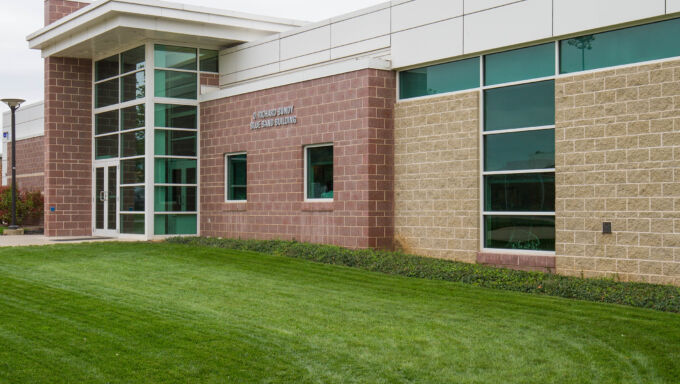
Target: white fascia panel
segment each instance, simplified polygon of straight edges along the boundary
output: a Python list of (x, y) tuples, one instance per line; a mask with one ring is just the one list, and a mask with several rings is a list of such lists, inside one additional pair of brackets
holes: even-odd
[(331, 60), (351, 56), (353, 56), (377, 50), (390, 47), (390, 35), (386, 36), (383, 36), (355, 43), (331, 49)]
[(330, 50), (330, 32), (331, 30), (329, 24), (321, 27), (285, 37), (280, 39), (280, 52), (281, 60), (285, 60), (325, 50)]
[(255, 46), (225, 54), (220, 56), (219, 64), (220, 66), (220, 73), (224, 74), (228, 74), (278, 62), (279, 58), (279, 41), (275, 40)]
[(461, 16), (463, 13), (463, 0), (420, 0), (403, 3), (392, 7), (392, 32), (396, 32)]
[(333, 48), (366, 40), (380, 36), (390, 35), (390, 11), (388, 8), (378, 11), (362, 15), (331, 24), (331, 45)]
[(287, 60), (280, 61), (280, 71), (285, 71), (289, 70), (326, 62), (330, 60), (330, 50), (325, 50), (325, 51), (313, 53), (311, 54)]
[[(481, 11), (506, 5), (522, 1), (528, 1), (526, 0), (466, 0), (464, 6), (464, 13), (468, 14)], [(549, 0), (545, 0), (546, 2)]]
[(555, 11), (554, 28), (554, 34), (557, 36), (595, 29), (612, 25), (633, 21), (665, 14), (665, 0), (554, 0)]
[(220, 85), (229, 84), (242, 81), (249, 80), (260, 77), (262, 77), (279, 73), (279, 63), (276, 63), (267, 65), (250, 69), (243, 71), (225, 75), (220, 76)]
[(671, 14), (673, 13), (680, 12), (680, 0), (667, 0), (666, 11), (667, 14)]
[(450, 58), (463, 54), (463, 17), (456, 18), (392, 34), (392, 63), (395, 68), (399, 68), (434, 61)]
[(464, 50), (466, 54), (480, 52), (552, 37), (552, 2), (547, 0), (527, 0), (520, 2), (464, 16), (465, 20), (464, 25)]
[(218, 91), (209, 93), (200, 97), (199, 102), (205, 102), (257, 91), (301, 82), (369, 68), (373, 69), (388, 70), (392, 69), (389, 61), (376, 58), (363, 58), (361, 59), (350, 59), (332, 63), (302, 69), (260, 79), (254, 81), (236, 85), (221, 89)]

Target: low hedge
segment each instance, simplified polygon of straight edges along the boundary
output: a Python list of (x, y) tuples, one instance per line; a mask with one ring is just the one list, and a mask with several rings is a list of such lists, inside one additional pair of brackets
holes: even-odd
[(609, 279), (589, 279), (536, 272), (527, 272), (431, 258), (395, 252), (365, 249), (353, 250), (335, 246), (304, 243), (293, 241), (224, 239), (197, 237), (176, 237), (165, 240), (170, 243), (249, 251), (295, 258), (329, 264), (340, 265), (389, 274), (420, 278), (458, 282), (483, 287), (599, 302), (612, 303), (672, 312), (680, 312), (680, 287), (639, 283), (621, 282)]

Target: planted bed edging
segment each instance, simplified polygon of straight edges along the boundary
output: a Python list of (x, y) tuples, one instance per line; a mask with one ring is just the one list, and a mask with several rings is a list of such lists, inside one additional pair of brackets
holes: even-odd
[(680, 287), (642, 283), (622, 282), (609, 279), (590, 279), (537, 272), (528, 272), (419, 256), (395, 252), (367, 249), (354, 250), (336, 246), (277, 240), (256, 240), (224, 239), (200, 237), (174, 237), (166, 240), (168, 243), (181, 244), (257, 252), (306, 260), (327, 264), (340, 265), (371, 271), (402, 276), (463, 283), (475, 286), (598, 302), (611, 303), (671, 312), (680, 313)]

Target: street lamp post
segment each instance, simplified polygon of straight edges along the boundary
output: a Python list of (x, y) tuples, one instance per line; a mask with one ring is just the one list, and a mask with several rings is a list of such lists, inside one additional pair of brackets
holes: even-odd
[(16, 129), (15, 112), (25, 100), (21, 99), (2, 99), (2, 102), (6, 103), (11, 108), (11, 129), (12, 151), (12, 157), (11, 161), (12, 171), (12, 203), (11, 207), (12, 211), (11, 224), (8, 229), (17, 229), (16, 220), (16, 148), (15, 131)]

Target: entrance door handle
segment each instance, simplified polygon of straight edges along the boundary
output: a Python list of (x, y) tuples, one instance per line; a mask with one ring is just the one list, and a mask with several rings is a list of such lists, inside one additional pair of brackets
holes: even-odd
[(105, 202), (107, 200), (106, 191), (101, 190), (99, 194), (99, 199), (101, 202)]

